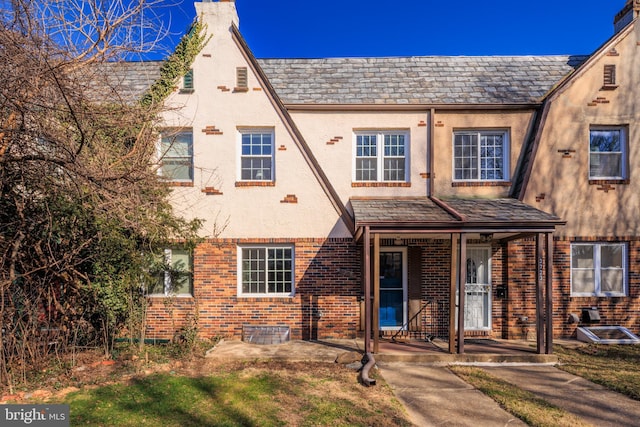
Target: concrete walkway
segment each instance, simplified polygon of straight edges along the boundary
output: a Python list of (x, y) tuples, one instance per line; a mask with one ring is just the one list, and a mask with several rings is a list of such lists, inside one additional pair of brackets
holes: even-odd
[[(525, 424), (502, 409), (491, 399), (464, 382), (445, 367), (400, 363), (381, 363), (379, 372), (406, 408), (414, 423), (419, 426), (512, 426)], [(500, 365), (498, 366), (479, 366), (489, 373), (534, 394), (550, 403), (576, 415), (589, 424), (599, 427), (640, 426), (640, 402), (634, 400), (552, 366), (530, 365)]]
[(445, 367), (394, 362), (390, 363), (379, 364), (381, 375), (391, 388), (398, 399), (405, 407), (413, 423), (417, 426), (425, 427), (438, 426), (459, 426), (482, 427), (511, 426), (526, 426), (526, 424), (504, 410), (493, 400), (463, 381)]

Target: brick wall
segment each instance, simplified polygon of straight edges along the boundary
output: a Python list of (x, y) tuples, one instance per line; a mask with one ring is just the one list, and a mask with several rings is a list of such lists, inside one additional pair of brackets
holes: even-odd
[[(243, 325), (289, 325), (292, 339), (351, 338), (357, 335), (359, 316), (359, 298), (361, 286), (360, 271), (360, 252), (350, 239), (304, 239), (300, 240), (228, 240), (210, 241), (198, 245), (194, 251), (194, 298), (172, 298), (169, 307), (165, 298), (152, 298), (147, 317), (148, 321), (147, 335), (160, 338), (172, 338), (175, 331), (187, 323), (190, 317), (197, 318), (199, 332), (202, 337), (220, 336), (237, 339), (241, 338)], [(238, 244), (272, 244), (276, 243), (292, 244), (295, 248), (295, 297), (256, 298), (238, 297)]]

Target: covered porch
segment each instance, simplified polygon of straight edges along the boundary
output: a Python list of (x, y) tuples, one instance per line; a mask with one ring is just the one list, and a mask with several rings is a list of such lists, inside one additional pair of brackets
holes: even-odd
[[(501, 339), (514, 337), (514, 328), (523, 335), (517, 338), (535, 341), (534, 353), (552, 354), (553, 320), (553, 231), (564, 221), (514, 199), (460, 199), (442, 200), (432, 197), (414, 198), (353, 198), (350, 202), (354, 214), (357, 240), (363, 247), (364, 296), (362, 308), (365, 352), (381, 354), (384, 347), (392, 344), (430, 342), (436, 338), (447, 343), (438, 347), (448, 353), (461, 355), (475, 350), (470, 339)], [(511, 242), (523, 240), (532, 241), (513, 250)], [(528, 262), (529, 266), (514, 268), (515, 260)], [(416, 346), (415, 351), (428, 351), (427, 346)], [(510, 294), (515, 292), (518, 281), (518, 300)]]

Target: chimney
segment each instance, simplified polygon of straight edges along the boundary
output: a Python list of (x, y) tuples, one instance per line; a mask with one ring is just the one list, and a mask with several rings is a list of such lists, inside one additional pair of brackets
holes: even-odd
[(617, 34), (619, 32), (634, 20), (640, 13), (640, 0), (627, 0), (625, 5), (620, 12), (617, 13), (614, 19), (614, 34)]
[(204, 22), (208, 24), (211, 34), (215, 34), (220, 31), (220, 29), (228, 30), (232, 23), (239, 27), (239, 21), (234, 0), (202, 0), (202, 1), (194, 3), (197, 15), (199, 19), (202, 18)]

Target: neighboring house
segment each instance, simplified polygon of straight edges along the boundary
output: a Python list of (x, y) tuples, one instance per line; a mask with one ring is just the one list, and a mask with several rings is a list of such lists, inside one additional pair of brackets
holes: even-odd
[(540, 352), (551, 352), (551, 338), (573, 336), (576, 325), (568, 316), (595, 305), (606, 324), (622, 324), (639, 333), (640, 277), (639, 182), (632, 173), (640, 163), (637, 101), (633, 89), (639, 87), (640, 29), (635, 20), (640, 2), (628, 2), (618, 18), (617, 33), (591, 56), (433, 57), (293, 59), (256, 59), (239, 32), (235, 3), (230, 1), (196, 3), (196, 10), (212, 37), (175, 93), (169, 98), (161, 145), (162, 173), (174, 187), (173, 202), (177, 212), (188, 218), (204, 218), (203, 241), (191, 252), (177, 246), (166, 250), (168, 260), (178, 259), (191, 275), (168, 305), (163, 288), (150, 296), (147, 336), (170, 337), (189, 319), (197, 320), (200, 335), (239, 338), (251, 327), (278, 326), (294, 339), (377, 337), (381, 334), (433, 335), (449, 339), (451, 351), (464, 352), (462, 336), (525, 338), (533, 331)]

